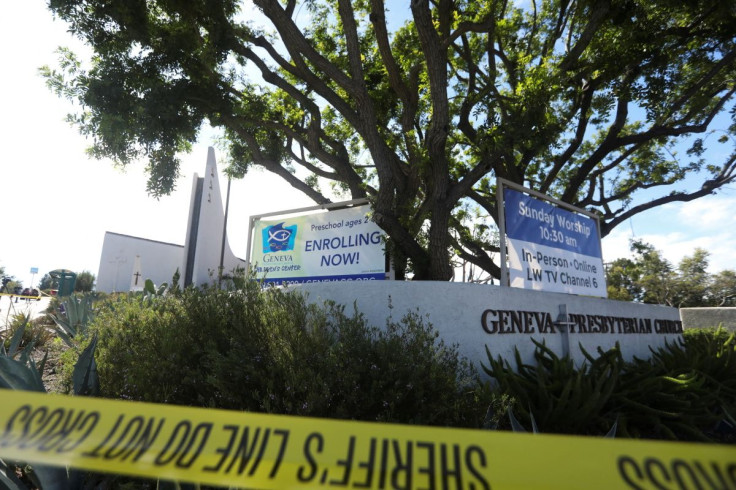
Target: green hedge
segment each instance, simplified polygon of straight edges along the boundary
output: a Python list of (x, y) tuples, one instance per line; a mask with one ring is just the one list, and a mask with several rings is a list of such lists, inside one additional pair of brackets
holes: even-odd
[(446, 345), (425, 318), (414, 312), (395, 322), (389, 322), (383, 330), (367, 325), (363, 317), (330, 303), (320, 306), (308, 304), (302, 296), (274, 289), (262, 291), (257, 283), (249, 283), (243, 290), (187, 289), (176, 294), (157, 297), (121, 297), (109, 302), (97, 315), (92, 328), (98, 338), (96, 358), (103, 397), (285, 414), (435, 425), (480, 426), (490, 399), (489, 390), (478, 381), (477, 374), (467, 361), (459, 357), (456, 347)]

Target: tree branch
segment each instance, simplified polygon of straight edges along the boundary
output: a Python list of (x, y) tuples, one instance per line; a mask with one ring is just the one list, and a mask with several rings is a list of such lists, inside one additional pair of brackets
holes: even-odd
[(557, 178), (561, 170), (579, 148), (584, 139), (589, 120), (589, 112), (595, 89), (593, 83), (589, 83), (582, 88), (582, 96), (579, 111), (578, 123), (575, 134), (564, 152), (555, 158), (553, 167), (548, 173), (544, 181), (539, 188), (540, 192), (546, 193)]
[(688, 202), (704, 196), (712, 194), (720, 188), (736, 181), (736, 153), (725, 162), (718, 176), (703, 183), (699, 190), (689, 193), (673, 193), (634, 207), (614, 218), (602, 225), (601, 235), (605, 236), (614, 228), (622, 222), (637, 214), (661, 205), (673, 202)]
[(407, 132), (412, 129), (418, 107), (418, 93), (410, 89), (402, 78), (400, 70), (391, 50), (386, 23), (384, 4), (381, 0), (371, 0), (371, 10), (370, 19), (376, 34), (376, 39), (378, 50), (387, 72), (389, 84), (402, 102), (403, 106), (402, 114), (400, 118), (403, 130)]
[(258, 143), (253, 135), (243, 130), (236, 130), (240, 138), (245, 142), (252, 153), (254, 164), (259, 165), (287, 181), (291, 186), (305, 194), (315, 202), (319, 204), (326, 204), (331, 202), (330, 200), (314, 189), (309, 186), (286, 169), (278, 162), (268, 158), (263, 155), (259, 148)]
[[(639, 143), (661, 137), (668, 137), (679, 136), (691, 133), (700, 133), (705, 132), (715, 116), (719, 113), (727, 101), (731, 99), (736, 92), (736, 86), (728, 91), (714, 106), (702, 122), (698, 124), (679, 126), (671, 126), (657, 125), (644, 132), (618, 138), (616, 146), (626, 146)], [(674, 124), (687, 122), (685, 121), (679, 121)]]
[(273, 24), (281, 35), (283, 42), (296, 64), (301, 66), (305, 73), (309, 71), (303, 63), (302, 56), (306, 57), (318, 70), (349, 93), (353, 93), (356, 84), (333, 64), (312, 47), (301, 31), (282, 8), (277, 0), (253, 0), (254, 4), (261, 9)]
[(604, 140), (594, 152), (580, 165), (575, 173), (566, 186), (560, 199), (565, 202), (572, 202), (578, 190), (594, 167), (611, 151), (617, 146), (617, 137), (626, 122), (628, 114), (628, 97), (621, 95), (617, 102), (617, 107), (616, 116)]
[(562, 60), (559, 65), (560, 71), (563, 72), (571, 69), (583, 52), (588, 46), (598, 31), (603, 21), (610, 10), (610, 0), (596, 2), (592, 12), (586, 17), (589, 19), (582, 33), (573, 47)]

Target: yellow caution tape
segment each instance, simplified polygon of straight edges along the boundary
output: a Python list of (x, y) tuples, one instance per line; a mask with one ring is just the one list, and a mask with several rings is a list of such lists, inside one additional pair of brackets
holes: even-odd
[(404, 489), (620, 489), (736, 489), (736, 447), (717, 445), (514, 433), (359, 422), (261, 414), (0, 390), (0, 458), (31, 463), (71, 466), (82, 469), (180, 481), (266, 489), (301, 488)]
[(0, 296), (7, 296), (11, 298), (39, 300), (42, 298), (42, 295), (35, 296), (31, 295), (25, 295), (9, 293), (0, 293)]

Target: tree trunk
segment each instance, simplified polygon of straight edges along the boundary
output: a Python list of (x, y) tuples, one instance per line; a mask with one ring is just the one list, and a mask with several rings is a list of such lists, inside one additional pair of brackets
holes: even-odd
[(448, 231), (451, 212), (449, 208), (443, 202), (435, 203), (432, 213), (432, 223), (430, 228), (428, 249), (429, 249), (430, 275), (429, 280), (446, 281), (452, 279), (453, 271), (449, 256), (450, 238)]

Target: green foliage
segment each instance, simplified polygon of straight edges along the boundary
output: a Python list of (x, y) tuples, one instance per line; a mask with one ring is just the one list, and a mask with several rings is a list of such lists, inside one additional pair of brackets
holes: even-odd
[[(535, 364), (524, 364), (517, 353), (515, 370), (508, 361), (490, 358), (483, 368), (497, 382), (497, 390), (513, 399), (513, 413), (520, 416), (520, 425), (534, 423), (543, 432), (586, 434), (603, 434), (615, 425), (617, 434), (624, 437), (733, 442), (736, 431), (730, 421), (736, 407), (736, 365), (735, 334), (727, 335), (721, 330), (686, 333), (684, 342), (675, 345), (669, 344), (653, 352), (651, 360), (634, 359), (630, 362), (624, 362), (619, 348), (599, 352), (596, 357), (582, 351), (587, 361), (577, 367), (570, 358), (557, 356), (543, 344), (536, 343)], [(717, 432), (719, 426), (731, 427), (724, 433)]]
[(177, 311), (180, 317), (186, 316), (177, 302), (166, 299), (153, 302), (145, 302), (133, 295), (113, 297), (99, 312), (92, 327), (98, 338), (97, 353), (96, 357), (100, 379), (102, 396), (156, 402), (176, 403), (181, 398), (172, 398), (173, 388), (170, 381), (179, 378), (180, 385), (192, 385), (191, 377), (195, 376), (199, 366), (203, 339), (191, 339), (185, 331), (175, 328), (173, 311)]
[(61, 303), (63, 307), (63, 313), (60, 309), (50, 315), (56, 325), (56, 329), (57, 333), (68, 346), (72, 347), (76, 345), (75, 339), (86, 337), (88, 327), (94, 317), (94, 313), (93, 304), (95, 300), (95, 295), (73, 295)]
[(59, 308), (55, 313), (48, 314), (56, 323), (56, 331), (58, 335), (70, 349), (62, 357), (63, 385), (72, 389), (75, 395), (97, 396), (100, 392), (100, 384), (97, 372), (97, 363), (95, 353), (97, 342), (96, 334), (88, 329), (95, 316), (95, 307), (96, 295), (86, 294), (81, 296), (73, 295), (60, 304), (64, 309)]
[(697, 247), (692, 256), (683, 257), (676, 269), (651, 245), (639, 240), (631, 240), (633, 259), (625, 258), (617, 259), (608, 265), (606, 272), (609, 299), (669, 305), (677, 307), (728, 306), (736, 305), (736, 271), (726, 270), (714, 275), (707, 272), (708, 264), (708, 252)]
[(501, 392), (510, 394), (515, 400), (515, 412), (530, 422), (533, 415), (544, 432), (580, 434), (606, 432), (612, 425), (611, 414), (605, 411), (620, 376), (623, 363), (620, 353), (617, 349), (599, 353), (599, 357), (595, 358), (583, 351), (588, 361), (578, 368), (570, 357), (559, 357), (545, 345), (535, 341), (535, 364), (524, 364), (516, 349), (516, 371), (512, 368), (508, 360), (494, 359), (488, 354), (489, 365), (482, 368), (495, 379)]
[(49, 290), (58, 288), (58, 279), (53, 278), (50, 274), (46, 273), (41, 279), (38, 286), (40, 290), (48, 291)]
[(684, 307), (701, 306), (709, 303), (710, 287), (711, 277), (707, 271), (708, 263), (708, 252), (700, 248), (696, 248), (692, 256), (687, 256), (682, 259), (678, 267), (678, 302), (679, 306)]
[(642, 294), (641, 300), (646, 303), (665, 304), (671, 304), (675, 288), (676, 277), (673, 269), (669, 262), (663, 258), (660, 251), (656, 250), (653, 246), (640, 241), (632, 241), (631, 247), (638, 260), (639, 271), (638, 284), (641, 286)]
[[(31, 321), (29, 315), (21, 314), (14, 317), (7, 339), (0, 338), (0, 388), (47, 392), (42, 378), (48, 357), (47, 350), (42, 359), (38, 364), (33, 357), (34, 350), (45, 345), (50, 340), (50, 329), (43, 318), (38, 321)], [(17, 462), (11, 462), (0, 459), (0, 486), (9, 489), (42, 488), (82, 488), (84, 472), (71, 469), (41, 465), (27, 465)], [(68, 353), (74, 354), (80, 343), (84, 341), (86, 322), (90, 317), (91, 302), (85, 301), (89, 296), (79, 299), (72, 296), (64, 304), (71, 315), (57, 322), (57, 333), (64, 336), (64, 341), (73, 349), (67, 349)], [(99, 382), (97, 378), (94, 356), (95, 342), (94, 336), (78, 357), (74, 355), (74, 364), (70, 364), (73, 383), (73, 391), (75, 395), (95, 395), (99, 393)]]
[(147, 300), (151, 301), (153, 297), (158, 297), (162, 296), (167, 293), (168, 287), (168, 283), (162, 283), (160, 286), (156, 287), (152, 280), (146, 278), (145, 285), (143, 291), (145, 296)]
[(90, 292), (93, 290), (95, 281), (96, 278), (94, 274), (88, 271), (83, 271), (77, 274), (76, 279), (74, 291), (77, 292)]
[(0, 353), (0, 388), (18, 390), (45, 392), (42, 377), (43, 368), (46, 361), (46, 357), (38, 364), (32, 359), (31, 355), (32, 349), (25, 349), (20, 354), (17, 359), (5, 356)]
[(75, 395), (86, 396), (97, 396), (100, 392), (100, 386), (95, 356), (95, 352), (97, 343), (97, 339), (94, 335), (87, 346), (83, 349), (76, 362), (72, 373), (73, 391)]
[(477, 384), (475, 374), (467, 362), (459, 358), (456, 348), (444, 344), (426, 320), (414, 312), (398, 322), (390, 322), (383, 330), (367, 326), (364, 319), (356, 313), (349, 315), (333, 304), (319, 306), (307, 304), (302, 296), (273, 289), (262, 291), (254, 281), (243, 290), (185, 289), (180, 294), (159, 297), (151, 302), (121, 296), (98, 314), (93, 327), (98, 336), (97, 359), (103, 396), (148, 401), (298, 415), (441, 425), (476, 426), (482, 422), (489, 393)]
[(11, 325), (6, 334), (6, 338), (0, 342), (0, 388), (37, 391), (45, 392), (45, 389), (41, 378), (47, 357), (46, 354), (38, 366), (32, 357), (33, 350), (36, 345), (38, 335), (32, 333), (29, 327), (31, 323), (29, 315), (19, 314), (14, 317)]
[(641, 287), (638, 283), (639, 274), (635, 263), (631, 259), (625, 258), (619, 258), (609, 264), (606, 269), (607, 297), (612, 300), (627, 301), (633, 301), (641, 296)]
[(19, 350), (21, 346), (30, 344), (32, 339), (31, 335), (25, 336), (31, 333), (26, 331), (26, 327), (30, 321), (29, 314), (21, 313), (15, 315), (11, 323), (5, 331), (5, 337), (1, 345), (3, 353), (10, 357), (14, 357), (14, 354)]
[(687, 332), (682, 343), (670, 344), (653, 352), (650, 360), (635, 360), (629, 364), (616, 399), (618, 406), (626, 409), (626, 416), (622, 418), (622, 432), (628, 436), (637, 437), (647, 437), (654, 436), (676, 439), (710, 440), (719, 437), (711, 431), (736, 410), (736, 347), (733, 334), (729, 335), (722, 330), (711, 330)]
[(736, 271), (732, 270), (724, 270), (713, 276), (710, 285), (710, 302), (712, 306), (717, 306), (732, 307), (736, 306)]
[(35, 348), (40, 348), (44, 347), (51, 341), (53, 334), (42, 321), (30, 319), (30, 315), (26, 313), (18, 313), (13, 315), (9, 324), (7, 325), (6, 336), (4, 340), (4, 348), (11, 350), (12, 339), (20, 334), (18, 348), (22, 348), (28, 346)]
[(716, 348), (718, 351), (723, 346), (730, 344), (729, 340), (732, 334), (727, 329), (720, 327), (692, 328), (683, 330), (683, 340), (685, 345), (689, 346), (693, 345), (697, 348)]
[[(412, 3), (253, 0), (259, 15), (250, 24), (242, 21), (249, 3), (233, 0), (203, 3), (153, 1), (51, 0), (48, 7), (92, 50), (92, 63), (62, 48), (58, 67), (41, 69), (49, 87), (81, 109), (69, 119), (92, 140), (91, 155), (124, 165), (143, 157), (148, 160), (148, 191), (157, 196), (171, 191), (179, 173), (179, 152), (186, 151), (206, 124), (223, 132), (234, 176), (244, 176), (256, 165), (276, 174), (320, 204), (334, 198), (320, 189), (335, 189), (354, 198), (370, 197), (376, 222), (387, 232), (399, 278), (411, 267), (415, 279), (450, 279), (452, 252), (493, 276), (500, 272), (487, 253), (499, 250), (488, 234), (480, 237), (460, 214), (467, 206), (483, 212), (483, 227), (498, 219), (494, 181), (499, 176), (600, 214), (602, 236), (633, 215), (669, 202), (687, 201), (716, 192), (736, 179), (736, 156), (727, 139), (698, 137), (724, 123), (726, 136), (736, 131), (725, 118), (734, 117), (734, 91), (736, 14), (723, 0), (596, 2), (517, 2), (468, 0)], [(676, 145), (691, 147), (683, 155), (676, 153)], [(690, 191), (681, 190), (686, 178)]]
[(49, 302), (44, 312), (48, 322), (55, 325), (52, 315), (58, 315), (62, 302), (62, 300), (57, 296), (52, 296), (49, 298)]

